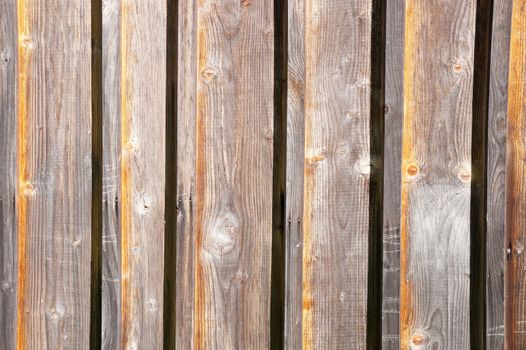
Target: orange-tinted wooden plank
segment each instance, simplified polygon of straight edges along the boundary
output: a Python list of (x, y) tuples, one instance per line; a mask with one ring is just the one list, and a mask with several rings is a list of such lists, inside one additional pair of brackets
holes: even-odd
[(507, 162), (506, 175), (506, 239), (507, 251), (505, 283), (505, 349), (522, 349), (526, 347), (526, 260), (524, 250), (526, 242), (526, 184), (524, 180), (526, 176), (525, 147), (524, 142), (526, 135), (526, 0), (514, 0), (513, 5), (511, 33), (508, 96)]
[(468, 349), (470, 345), (469, 336), (470, 304), (470, 226), (472, 110), (476, 1), (452, 0), (437, 2), (406, 0), (405, 20), (404, 83), (404, 119), (402, 165), (401, 229), (401, 259), (400, 342), (402, 350), (419, 346), (453, 349)]

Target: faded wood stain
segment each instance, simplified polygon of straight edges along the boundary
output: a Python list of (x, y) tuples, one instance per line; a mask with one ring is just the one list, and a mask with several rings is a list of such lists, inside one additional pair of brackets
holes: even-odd
[[(402, 349), (423, 348), (446, 348), (469, 349), (469, 328), (470, 220), (471, 115), (475, 18), (475, 1), (464, 1), (452, 0), (437, 4), (408, 0), (406, 4), (405, 22), (404, 83), (404, 117), (402, 167), (401, 219), (401, 257), (400, 344)], [(432, 14), (441, 12), (439, 19)]]

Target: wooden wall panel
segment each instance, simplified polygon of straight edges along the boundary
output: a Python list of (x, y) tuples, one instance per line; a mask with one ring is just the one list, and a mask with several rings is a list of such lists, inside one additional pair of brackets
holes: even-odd
[(195, 291), (195, 268), (198, 255), (195, 244), (196, 240), (195, 212), (197, 200), (196, 191), (196, 106), (198, 69), (197, 60), (197, 2), (192, 1), (179, 2), (178, 13), (178, 37), (177, 93), (177, 167), (176, 186), (177, 196), (176, 253), (177, 257), (176, 268), (176, 316), (175, 320), (176, 332), (176, 349), (194, 349), (195, 315), (194, 301)]
[(285, 228), (286, 250), (285, 261), (286, 267), (285, 274), (286, 278), (284, 330), (285, 334), (285, 348), (292, 349), (298, 349), (302, 347), (302, 274), (303, 248), (303, 208), (304, 168), (305, 90), (305, 0), (288, 0), (288, 55), (287, 122), (287, 138), (286, 181)]
[[(304, 30), (298, 27), (296, 32), (305, 47), (304, 104), (304, 158), (303, 246), (302, 345), (305, 349), (340, 348), (363, 349), (366, 342), (367, 280), (369, 225), (369, 186), (371, 170), (370, 140), (371, 42), (372, 1), (334, 1), (330, 3), (316, 0), (309, 0), (300, 4), (304, 7)], [(291, 89), (297, 89), (294, 85), (302, 82), (290, 79)], [(301, 54), (301, 47), (295, 55)]]
[(15, 203), (17, 170), (16, 165), (16, 123), (17, 119), (16, 108), (17, 77), (16, 73), (17, 57), (17, 9), (15, 0), (9, 0), (0, 2), (0, 315), (0, 338), (7, 349), (15, 348), (16, 340), (17, 290), (17, 242), (16, 219), (16, 207)]
[(504, 286), (505, 256), (505, 178), (506, 139), (508, 80), (508, 64), (510, 36), (512, 1), (506, 0), (495, 0), (493, 10), (492, 48), (490, 74), (488, 122), (487, 198), (487, 240), (486, 244), (487, 286), (487, 311), (487, 349), (504, 349)]
[(121, 228), (120, 224), (121, 188), (121, 128), (121, 76), (120, 51), (121, 43), (120, 38), (121, 0), (116, 0), (105, 1), (102, 10), (102, 86), (103, 142), (103, 165), (102, 169), (103, 183), (102, 200), (103, 216), (102, 225), (103, 229), (102, 240), (103, 257), (102, 262), (102, 326), (101, 343), (103, 349), (117, 349), (121, 347), (122, 334), (121, 309)]
[(508, 104), (507, 155), (506, 182), (506, 234), (507, 256), (505, 283), (505, 343), (506, 349), (521, 349), (526, 347), (526, 263), (524, 251), (526, 237), (525, 233), (526, 225), (526, 186), (524, 181), (526, 177), (525, 146), (524, 142), (526, 134), (526, 0), (514, 0), (513, 5), (510, 52)]
[(386, 10), (386, 37), (385, 76), (385, 106), (384, 110), (385, 124), (384, 155), (384, 171), (383, 224), (383, 271), (382, 346), (384, 350), (399, 349), (399, 335), (400, 263), (400, 215), (401, 169), (403, 108), (403, 80), (404, 20), (405, 0), (387, 1)]
[(118, 75), (120, 82), (118, 98), (120, 116), (118, 128), (120, 132), (111, 137), (120, 137), (120, 198), (121, 202), (119, 215), (121, 255), (121, 310), (122, 348), (151, 349), (161, 348), (163, 344), (163, 294), (164, 266), (165, 160), (166, 87), (166, 1), (135, 0), (120, 2), (119, 62), (120, 68)]
[(401, 251), (401, 348), (405, 349), (424, 344), (428, 348), (468, 349), (470, 345), (469, 339), (470, 243), (470, 207), (472, 102), (475, 19), (476, 1), (449, 0), (438, 3), (409, 0), (406, 3), (404, 69), (404, 117), (402, 174)]
[[(194, 293), (195, 300), (193, 346), (197, 348), (265, 348), (269, 347), (270, 279), (272, 232), (273, 149), (274, 43), (273, 2), (269, 0), (259, 1), (227, 1), (217, 2), (205, 0), (197, 2), (197, 9), (190, 6), (182, 6), (189, 11), (196, 10), (197, 22), (195, 33), (197, 61), (184, 61), (186, 72), (197, 71), (191, 79), (197, 79), (195, 121), (190, 121), (191, 116), (180, 116), (183, 125), (195, 126), (195, 199), (190, 200), (195, 209), (195, 221), (186, 221), (195, 236)], [(181, 18), (191, 26), (194, 18), (182, 14)], [(181, 234), (188, 232), (189, 227), (180, 227)], [(181, 189), (191, 188), (191, 184), (187, 183)], [(184, 106), (189, 112), (195, 107)], [(193, 157), (189, 154), (184, 164)], [(184, 180), (190, 180), (191, 172)], [(189, 68), (190, 63), (198, 66)], [(194, 54), (189, 50), (185, 55)], [(188, 193), (178, 194), (187, 197)]]
[(17, 129), (18, 145), (17, 233), (18, 237), (18, 304), (17, 347), (25, 349), (89, 349), (90, 313), (91, 213), (92, 170), (91, 153), (91, 52), (90, 3), (85, 1), (19, 0), (18, 5), (18, 125)]

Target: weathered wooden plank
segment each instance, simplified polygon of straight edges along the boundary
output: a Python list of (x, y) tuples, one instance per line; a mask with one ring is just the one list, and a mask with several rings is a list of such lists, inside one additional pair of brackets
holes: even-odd
[(302, 349), (302, 291), (303, 223), (304, 158), (305, 100), (305, 0), (288, 0), (288, 57), (287, 120), (286, 201), (285, 208), (286, 230), (285, 234), (286, 242), (285, 272), (286, 276), (284, 334), (285, 349)]
[(120, 65), (120, 126), (120, 192), (121, 204), (119, 213), (121, 236), (121, 310), (122, 348), (157, 349), (163, 346), (163, 296), (164, 262), (165, 167), (166, 83), (166, 1), (135, 0), (131, 1), (121, 1), (119, 13), (120, 27), (119, 41)]
[(195, 262), (197, 254), (195, 243), (195, 204), (197, 200), (195, 191), (196, 173), (196, 111), (198, 70), (197, 59), (197, 1), (179, 1), (178, 5), (177, 84), (177, 153), (176, 166), (177, 215), (176, 230), (176, 314), (175, 318), (176, 334), (176, 349), (194, 349), (195, 311), (194, 305), (195, 289)]
[(102, 339), (101, 343), (103, 349), (116, 349), (121, 348), (122, 333), (121, 312), (121, 232), (119, 210), (121, 199), (120, 191), (121, 187), (121, 128), (121, 78), (120, 27), (121, 1), (117, 0), (105, 1), (102, 10), (102, 85), (103, 103), (102, 107), (103, 123), (103, 160), (102, 173), (103, 179), (102, 206), (103, 210), (102, 229), (102, 247), (103, 251), (102, 268)]
[(12, 0), (0, 2), (0, 315), (0, 338), (6, 349), (14, 349), (16, 342), (17, 288), (17, 242), (15, 197), (16, 193), (16, 114), (16, 102), (17, 80), (16, 72), (17, 58), (17, 29), (16, 2)]
[(272, 206), (274, 78), (274, 50), (273, 1), (230, 0), (218, 2), (205, 0), (197, 2), (197, 82), (196, 111), (195, 246), (195, 319), (194, 348), (256, 349), (269, 347), (271, 243), (272, 237)]
[(504, 280), (505, 258), (505, 175), (507, 107), (508, 61), (511, 20), (512, 1), (506, 0), (494, 0), (491, 51), (490, 82), (489, 89), (487, 157), (487, 221), (486, 264), (487, 271), (486, 304), (486, 336), (488, 349), (504, 349)]
[(524, 180), (526, 175), (525, 148), (524, 142), (526, 135), (526, 0), (514, 0), (512, 14), (509, 75), (508, 107), (507, 146), (506, 188), (506, 239), (507, 251), (505, 284), (505, 349), (521, 349), (526, 347), (526, 261), (524, 251), (526, 237), (525, 233), (526, 225), (526, 187)]
[(470, 206), (473, 68), (476, 5), (476, 1), (447, 0), (439, 3), (407, 0), (405, 16), (404, 86), (404, 112), (401, 215), (401, 299), (400, 320), (402, 349), (423, 345), (427, 348), (456, 349), (468, 349), (470, 345), (469, 337), (470, 243)]
[(303, 233), (302, 347), (306, 349), (332, 349), (339, 348), (362, 349), (366, 346), (367, 282), (369, 223), (369, 190), (371, 169), (370, 124), (371, 78), (371, 39), (372, 1), (331, 1), (309, 0), (300, 4), (305, 7), (304, 31), (299, 33), (305, 45), (305, 86), (304, 115), (305, 119)]
[(403, 112), (403, 66), (404, 18), (405, 0), (387, 1), (386, 8), (386, 42), (385, 71), (385, 106), (384, 110), (385, 124), (384, 157), (384, 171), (383, 224), (383, 273), (382, 318), (382, 349), (387, 350), (394, 350), (400, 347), (399, 339), (400, 257), (400, 208), (402, 136)]
[(19, 0), (18, 5), (18, 126), (17, 130), (18, 144), (17, 234), (19, 239), (17, 347), (25, 349), (88, 349), (90, 325), (91, 199), (92, 182), (91, 141), (91, 7), (90, 2), (75, 0), (66, 2), (49, 0)]

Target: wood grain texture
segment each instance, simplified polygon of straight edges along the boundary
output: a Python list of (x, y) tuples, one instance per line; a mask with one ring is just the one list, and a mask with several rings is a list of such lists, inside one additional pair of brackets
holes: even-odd
[(120, 182), (121, 209), (120, 216), (121, 242), (121, 301), (122, 347), (136, 349), (157, 349), (163, 347), (163, 291), (164, 269), (165, 157), (166, 88), (166, 22), (167, 18), (166, 1), (133, 0), (120, 2), (120, 154)]
[(507, 102), (508, 90), (508, 57), (510, 41), (510, 37), (512, 2), (508, 0), (494, 0), (493, 15), (493, 30), (490, 75), (488, 119), (487, 202), (487, 257), (487, 307), (486, 315), (487, 349), (504, 349), (504, 295), (505, 245), (505, 206), (506, 149)]
[(401, 214), (401, 335), (401, 348), (454, 349), (469, 349), (470, 211), (472, 101), (475, 22), (475, 1), (450, 0), (437, 3), (408, 0), (406, 4), (405, 24), (404, 79), (404, 113)]
[(273, 1), (231, 0), (224, 1), (200, 0), (197, 9), (197, 79), (195, 213), (195, 319), (194, 348), (245, 349), (264, 349), (269, 347), (271, 246), (272, 236), (272, 206), (274, 78), (274, 48)]
[(176, 180), (177, 202), (176, 243), (176, 315), (175, 319), (176, 333), (175, 344), (176, 349), (194, 349), (195, 312), (194, 303), (195, 280), (194, 278), (196, 254), (195, 237), (196, 228), (195, 223), (195, 204), (197, 199), (195, 191), (196, 173), (196, 119), (198, 66), (197, 61), (197, 1), (178, 1), (177, 87), (177, 153)]
[(17, 170), (16, 157), (17, 152), (16, 145), (16, 123), (17, 119), (16, 106), (17, 77), (16, 73), (17, 65), (17, 29), (16, 2), (12, 0), (0, 2), (0, 316), (0, 338), (5, 349), (14, 349), (16, 342), (17, 288), (17, 242), (16, 219), (16, 207), (15, 203)]
[(88, 349), (90, 325), (91, 201), (92, 179), (91, 138), (91, 13), (90, 2), (81, 1), (66, 2), (50, 0), (22, 1), (18, 2), (18, 126), (17, 130), (18, 146), (17, 232), (19, 236), (17, 349)]
[(305, 48), (305, 107), (303, 238), (302, 348), (307, 349), (336, 349), (340, 348), (363, 349), (366, 344), (367, 280), (369, 225), (369, 186), (371, 170), (370, 139), (371, 63), (371, 37), (372, 1), (331, 1), (308, 0), (304, 2), (305, 12), (303, 37)]
[(102, 202), (103, 212), (103, 223), (102, 246), (103, 251), (102, 266), (102, 349), (116, 349), (121, 348), (122, 333), (121, 312), (121, 239), (120, 216), (121, 194), (120, 196), (121, 172), (120, 160), (121, 152), (121, 104), (120, 23), (121, 0), (116, 0), (105, 1), (102, 10), (102, 82), (103, 104), (102, 110), (103, 118), (103, 166), (102, 170), (103, 182)]
[(526, 174), (525, 149), (524, 141), (526, 134), (526, 0), (514, 0), (513, 4), (510, 51), (508, 105), (507, 148), (506, 189), (506, 234), (507, 254), (505, 284), (505, 349), (522, 349), (526, 347), (526, 261), (524, 251), (526, 240), (525, 230), (526, 226), (526, 186), (524, 182)]
[(385, 124), (384, 153), (384, 172), (383, 227), (383, 285), (382, 326), (382, 349), (387, 350), (399, 349), (399, 331), (400, 265), (400, 216), (401, 168), (403, 113), (403, 84), (404, 18), (405, 0), (387, 1), (386, 32), (385, 81), (385, 106), (384, 110)]
[(305, 151), (304, 147), (305, 111), (305, 0), (288, 0), (288, 55), (287, 122), (287, 142), (286, 179), (285, 230), (286, 247), (285, 266), (286, 283), (285, 292), (284, 343), (286, 349), (302, 349), (302, 272), (303, 250), (303, 213), (304, 165)]

